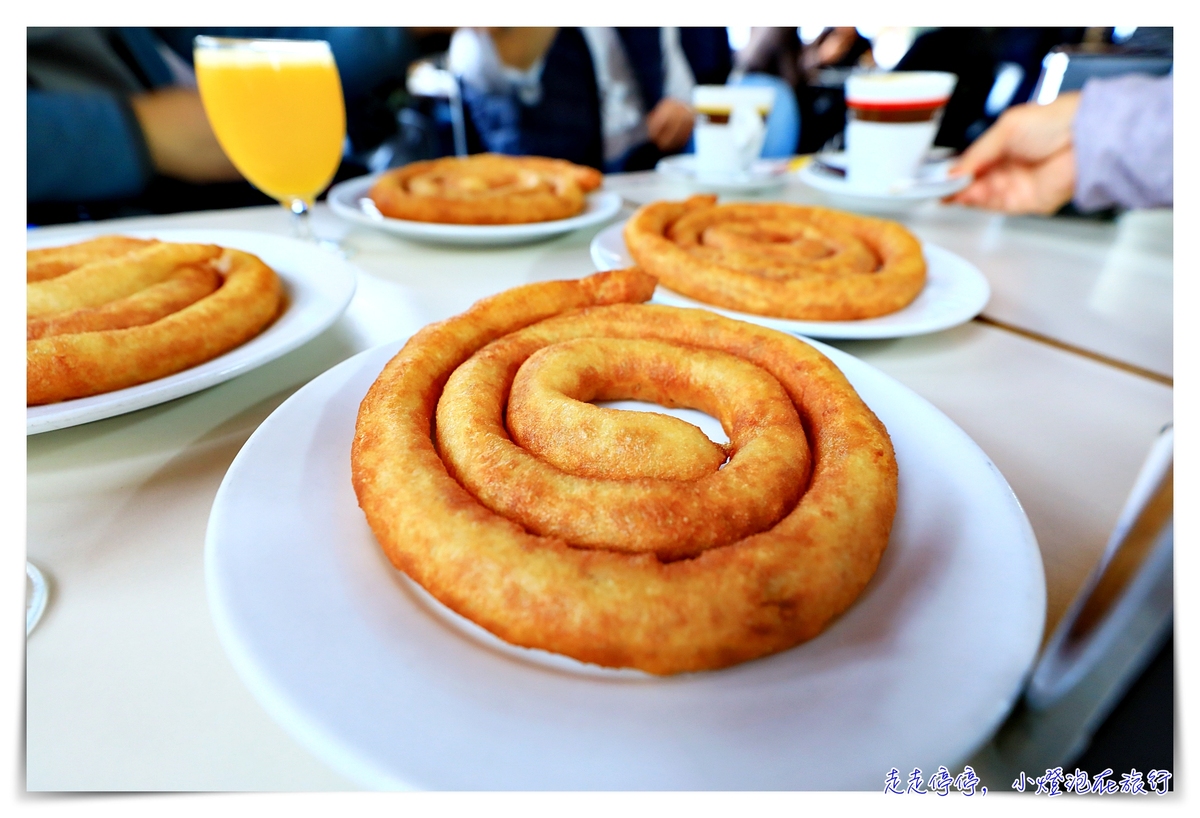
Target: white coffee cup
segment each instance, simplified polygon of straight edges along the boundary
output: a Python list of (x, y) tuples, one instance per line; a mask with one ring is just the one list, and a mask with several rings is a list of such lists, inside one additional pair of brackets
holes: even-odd
[(957, 76), (946, 72), (919, 71), (915, 72), (875, 72), (850, 75), (846, 83), (847, 121), (845, 135), (848, 185), (860, 190), (887, 193), (912, 182), (931, 147), (941, 122), (942, 112), (956, 85)]
[(696, 174), (699, 181), (712, 182), (728, 181), (743, 176), (760, 156), (766, 135), (765, 117), (773, 106), (775, 90), (769, 87), (749, 86), (697, 86), (693, 92), (693, 107), (697, 110), (694, 131)]

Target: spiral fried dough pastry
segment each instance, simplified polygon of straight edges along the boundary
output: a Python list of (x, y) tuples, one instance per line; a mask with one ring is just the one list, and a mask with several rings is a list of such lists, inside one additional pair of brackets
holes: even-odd
[(453, 157), (415, 162), (387, 173), (369, 190), (369, 196), (383, 215), (394, 218), (426, 222), (485, 225), (529, 223), (562, 219), (577, 215), (584, 210), (586, 193), (599, 187), (603, 179), (599, 171), (562, 160), (540, 157), (480, 154), (467, 157)]
[(141, 248), (157, 243), (155, 239), (144, 239), (115, 235), (109, 235), (66, 246), (37, 249), (27, 251), (27, 282), (40, 281), (62, 275), (84, 264), (99, 260), (119, 257)]
[(98, 394), (150, 381), (207, 361), (251, 339), (278, 315), (283, 289), (275, 272), (253, 255), (212, 245), (174, 243), (107, 237), (80, 245), (30, 253), (30, 278), (41, 271), (27, 287), (27, 404), (32, 406)]
[[(420, 330), (387, 365), (360, 406), (352, 455), (353, 484), (368, 521), (391, 562), (445, 604), (512, 644), (558, 652), (586, 662), (666, 674), (719, 668), (786, 649), (816, 635), (856, 599), (874, 572), (887, 543), (896, 503), (896, 464), (887, 432), (832, 363), (798, 338), (702, 311), (641, 304), (653, 293), (654, 279), (633, 268), (568, 282), (547, 282), (521, 287), (478, 302), (466, 313)], [(727, 451), (684, 422), (649, 413), (615, 411), (585, 403), (624, 397), (700, 409), (719, 418), (730, 439)]]
[(851, 320), (875, 317), (895, 312), (911, 303), (925, 286), (926, 267), (920, 242), (898, 223), (821, 208), (781, 204), (716, 204), (715, 196), (696, 196), (682, 202), (658, 202), (643, 206), (627, 223), (623, 236), (634, 261), (672, 290), (715, 306), (771, 317), (806, 320)]

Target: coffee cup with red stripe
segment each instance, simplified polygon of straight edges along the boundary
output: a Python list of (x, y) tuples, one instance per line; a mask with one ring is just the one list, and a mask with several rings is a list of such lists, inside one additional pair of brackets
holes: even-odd
[(878, 193), (892, 192), (913, 182), (923, 161), (933, 144), (945, 106), (956, 85), (957, 77), (951, 73), (926, 71), (853, 73), (847, 80), (845, 88), (847, 115), (845, 135), (847, 182), (850, 187)]

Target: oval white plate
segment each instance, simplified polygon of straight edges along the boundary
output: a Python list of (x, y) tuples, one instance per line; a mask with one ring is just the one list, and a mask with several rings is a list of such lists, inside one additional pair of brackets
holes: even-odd
[(149, 231), (117, 231), (94, 228), (76, 233), (40, 237), (36, 231), (30, 233), (27, 242), (29, 249), (66, 244), (109, 233), (158, 238), (167, 241), (212, 243), (254, 253), (279, 274), (289, 298), (286, 311), (260, 335), (223, 355), (192, 368), (147, 383), (99, 395), (27, 408), (27, 434), (36, 434), (99, 420), (159, 404), (219, 384), (294, 350), (330, 326), (349, 305), (357, 286), (357, 269), (349, 263), (306, 242), (268, 234), (236, 230), (184, 229)]
[(694, 154), (680, 154), (660, 159), (654, 169), (665, 176), (689, 182), (699, 189), (737, 193), (751, 193), (775, 189), (784, 185), (787, 177), (787, 160), (760, 160), (754, 163), (746, 173), (717, 180), (700, 180), (696, 174)]
[(966, 434), (925, 400), (871, 367), (839, 351), (816, 345), (834, 360), (890, 430), (900, 469), (899, 507), (888, 549), (873, 580), (853, 607), (818, 638), (786, 652), (721, 671), (665, 678), (594, 668), (562, 657), (506, 646), (428, 599), (388, 563), (359, 510), (351, 484), (349, 454), (359, 402), (400, 343), (395, 342), (362, 353), (319, 376), (282, 404), (256, 431), (233, 462), (215, 498), (206, 536), (206, 585), (216, 629), (234, 665), (261, 704), (303, 744), (344, 774), (372, 788), (515, 790), (880, 790), (889, 768), (956, 769), (997, 727), (1015, 700), (1040, 643), (1046, 602), (1042, 564), (1031, 527), (1002, 475)]
[(466, 225), (419, 222), (385, 217), (377, 211), (366, 194), (382, 174), (349, 179), (333, 187), (328, 193), (327, 201), (334, 213), (351, 222), (378, 229), (409, 239), (428, 243), (452, 245), (491, 246), (525, 243), (549, 238), (578, 229), (602, 224), (617, 214), (622, 206), (621, 196), (615, 192), (601, 190), (588, 194), (586, 210), (578, 216), (553, 221), (508, 225)]
[[(990, 286), (979, 269), (959, 256), (936, 245), (922, 242), (927, 264), (927, 281), (924, 289), (910, 305), (892, 314), (876, 318), (851, 321), (801, 321), (760, 316), (712, 306), (672, 291), (661, 285), (655, 291), (653, 301), (670, 305), (705, 309), (733, 318), (803, 336), (834, 339), (878, 339), (911, 336), (939, 331), (969, 321), (981, 312), (990, 297)], [(600, 271), (625, 268), (634, 264), (623, 239), (624, 222), (606, 228), (595, 236), (590, 246), (593, 262)]]
[[(951, 164), (948, 159), (929, 163), (923, 169), (924, 175), (908, 184), (899, 186), (885, 192), (861, 188), (850, 183), (846, 177), (824, 170), (815, 162), (808, 162), (797, 171), (797, 177), (807, 185), (823, 192), (848, 209), (872, 212), (901, 212), (928, 201), (940, 199), (958, 192), (966, 187), (972, 180), (968, 177), (947, 177), (946, 172)], [(835, 167), (844, 167), (845, 159), (841, 153), (821, 157)]]

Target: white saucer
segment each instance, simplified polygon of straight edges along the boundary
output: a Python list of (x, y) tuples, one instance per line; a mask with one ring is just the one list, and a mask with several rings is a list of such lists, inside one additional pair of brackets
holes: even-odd
[[(990, 287), (986, 278), (977, 267), (959, 256), (936, 245), (921, 242), (927, 265), (926, 286), (912, 303), (897, 312), (875, 318), (846, 321), (803, 321), (768, 317), (715, 307), (675, 292), (661, 285), (656, 288), (653, 301), (669, 305), (705, 309), (736, 319), (807, 337), (833, 339), (875, 339), (904, 337), (940, 331), (969, 321), (982, 311), (990, 297)], [(624, 243), (622, 222), (605, 228), (593, 238), (590, 249), (593, 262), (600, 271), (624, 268), (635, 264)]]
[(497, 246), (526, 243), (551, 238), (574, 230), (601, 224), (615, 216), (622, 206), (621, 196), (615, 192), (599, 190), (588, 195), (585, 211), (574, 217), (552, 221), (505, 225), (469, 225), (420, 222), (391, 218), (381, 214), (366, 194), (382, 174), (352, 178), (335, 186), (329, 192), (327, 201), (333, 211), (347, 221), (381, 230), (412, 240), (435, 244), (466, 246)]
[(778, 188), (785, 184), (787, 176), (787, 160), (774, 160), (764, 159), (756, 161), (746, 172), (716, 179), (699, 180), (696, 171), (696, 158), (694, 154), (682, 154), (663, 158), (657, 164), (655, 170), (659, 173), (672, 178), (689, 182), (698, 188), (720, 191), (750, 193)]
[(958, 192), (970, 184), (970, 176), (951, 177), (947, 175), (953, 163), (949, 158), (926, 162), (915, 179), (893, 185), (885, 190), (854, 184), (836, 170), (845, 170), (845, 155), (841, 153), (819, 154), (800, 169), (797, 175), (804, 183), (829, 195), (843, 205), (852, 209), (878, 211), (892, 211), (903, 210), (930, 200), (940, 199)]

